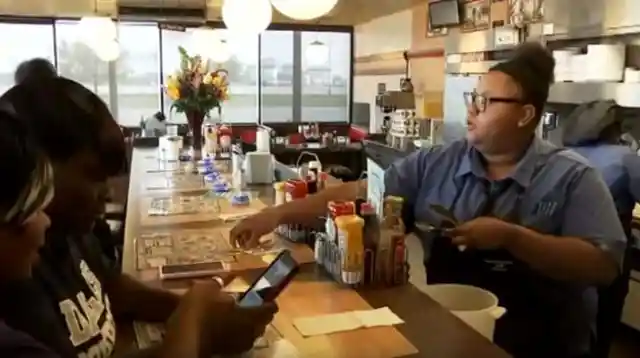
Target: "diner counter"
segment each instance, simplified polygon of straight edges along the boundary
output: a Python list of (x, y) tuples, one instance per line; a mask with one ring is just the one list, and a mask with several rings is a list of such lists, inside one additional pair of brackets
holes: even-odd
[[(298, 357), (367, 358), (413, 357), (436, 358), (465, 358), (473, 356), (488, 358), (501, 358), (509, 355), (473, 330), (412, 285), (386, 289), (367, 289), (355, 290), (338, 285), (329, 279), (313, 262), (313, 253), (307, 246), (292, 244), (276, 238), (277, 245), (282, 245), (292, 250), (297, 260), (304, 263), (301, 272), (278, 298), (279, 311), (274, 320), (273, 325), (280, 335), (294, 345), (298, 352)], [(165, 173), (151, 173), (158, 165), (155, 149), (135, 147), (133, 151), (127, 209), (123, 261), (123, 271), (152, 285), (160, 285), (171, 289), (186, 287), (186, 282), (167, 281), (160, 282), (156, 269), (139, 269), (137, 243), (141, 234), (162, 230), (166, 232), (179, 233), (192, 229), (222, 232), (227, 235), (231, 224), (215, 220), (201, 220), (197, 223), (164, 223), (160, 221), (152, 225), (143, 224), (141, 217), (144, 213), (145, 199), (157, 195), (176, 195), (169, 189), (160, 192), (147, 190), (146, 185), (152, 176), (169, 174)], [(314, 337), (302, 337), (292, 323), (295, 318), (357, 310), (385, 307), (389, 308), (405, 322), (397, 326), (371, 328)], [(233, 264), (225, 266), (225, 270), (240, 274), (242, 286), (251, 281), (270, 262), (262, 257), (246, 254), (240, 256)], [(133, 347), (133, 335), (130, 325), (123, 325), (118, 332), (117, 352), (121, 354)], [(258, 199), (266, 205), (272, 205), (273, 190), (270, 185), (249, 188), (258, 193)], [(278, 352), (265, 351), (260, 357), (278, 357)], [(283, 166), (278, 166), (282, 170), (289, 170)]]

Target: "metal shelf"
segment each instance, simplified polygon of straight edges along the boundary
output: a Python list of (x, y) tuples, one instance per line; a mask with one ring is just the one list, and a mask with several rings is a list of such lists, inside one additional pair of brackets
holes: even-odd
[(640, 108), (640, 83), (556, 83), (551, 86), (548, 101), (558, 103), (567, 103), (578, 104), (598, 100), (604, 100), (611, 99), (616, 101), (618, 105), (631, 108)]

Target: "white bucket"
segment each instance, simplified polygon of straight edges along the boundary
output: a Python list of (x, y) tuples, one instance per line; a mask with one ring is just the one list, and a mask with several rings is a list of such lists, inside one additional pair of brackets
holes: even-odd
[(430, 297), (488, 339), (493, 342), (495, 322), (506, 313), (506, 309), (498, 305), (498, 299), (493, 293), (477, 287), (465, 285), (453, 284), (438, 284), (427, 286), (425, 291)]

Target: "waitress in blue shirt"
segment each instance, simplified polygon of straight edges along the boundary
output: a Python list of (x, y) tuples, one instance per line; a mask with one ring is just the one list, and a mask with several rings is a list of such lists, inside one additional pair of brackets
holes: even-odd
[[(564, 144), (583, 156), (596, 168), (601, 172), (614, 200), (621, 223), (628, 238), (625, 257), (629, 258), (632, 243), (631, 224), (633, 217), (633, 209), (640, 200), (640, 158), (629, 145), (622, 140), (622, 127), (617, 113), (619, 109), (615, 104), (609, 101), (599, 101), (581, 105), (567, 118), (563, 128), (563, 140)], [(596, 358), (604, 358), (608, 357), (613, 338), (618, 330), (626, 296), (628, 292), (631, 266), (627, 258), (624, 263), (622, 273), (610, 286), (603, 287), (599, 290), (598, 305)]]
[[(496, 65), (480, 79), (474, 92), (465, 94), (468, 101), (468, 130), (467, 137), (443, 147), (415, 152), (393, 164), (385, 173), (386, 193), (405, 198), (408, 227), (414, 220), (438, 225), (442, 218), (431, 208), (434, 203), (449, 209), (462, 224), (446, 232), (446, 237), (427, 232), (418, 232), (429, 256), (425, 263), (429, 283), (461, 283), (482, 287), (496, 294), (508, 313), (497, 322), (494, 341), (517, 358), (575, 358), (591, 356), (597, 301), (596, 285), (609, 284), (619, 274), (625, 238), (612, 198), (599, 173), (577, 154), (558, 148), (534, 136), (553, 76), (554, 60), (539, 44), (529, 43), (519, 48), (513, 59)], [(266, 210), (239, 223), (230, 233), (234, 243), (241, 246), (256, 246), (261, 236), (274, 229), (277, 224), (310, 221), (323, 214), (329, 200), (355, 200), (364, 183), (353, 182), (327, 189), (317, 194)], [(462, 244), (467, 250), (458, 250)]]

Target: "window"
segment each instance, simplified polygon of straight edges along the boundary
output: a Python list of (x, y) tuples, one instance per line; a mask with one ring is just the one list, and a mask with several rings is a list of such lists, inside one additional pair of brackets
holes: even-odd
[(91, 48), (88, 47), (81, 39), (81, 34), (78, 30), (78, 21), (56, 21), (55, 25), (56, 33), (56, 44), (58, 73), (62, 76), (72, 79), (80, 83), (101, 97), (105, 103), (111, 108), (109, 82), (109, 64), (98, 59)]
[(29, 24), (0, 23), (0, 47), (4, 50), (0, 59), (0, 94), (3, 93), (14, 85), (14, 73), (18, 65), (23, 61), (38, 57), (49, 59), (53, 64), (54, 60), (53, 28), (51, 25)]
[(125, 23), (119, 23), (118, 32), (121, 53), (114, 70), (117, 87), (117, 118), (120, 124), (127, 126), (139, 126), (141, 119), (145, 119), (162, 110), (160, 103), (160, 84), (159, 53), (160, 49), (158, 27), (155, 23)]
[[(301, 111), (302, 121), (308, 122), (339, 121), (349, 122), (349, 110), (350, 98), (349, 94), (351, 73), (350, 74), (351, 60), (351, 34), (347, 33), (323, 32), (301, 32), (302, 61), (301, 86)], [(328, 61), (324, 64), (317, 64), (307, 61), (306, 52), (308, 45), (315, 41), (322, 42), (328, 49)]]
[[(222, 105), (222, 121), (233, 123), (256, 123), (258, 119), (258, 104), (257, 97), (258, 91), (257, 82), (258, 60), (258, 38), (254, 40), (245, 39), (239, 40), (228, 40), (233, 55), (226, 63), (218, 64), (220, 68), (226, 69), (229, 73), (230, 89), (230, 99)], [(177, 46), (182, 46), (188, 51), (193, 48), (191, 41), (192, 29), (181, 31), (162, 29), (162, 75), (166, 76), (179, 70), (180, 64), (180, 59)], [(163, 92), (165, 116), (172, 122), (186, 123), (184, 114), (170, 113), (171, 101)], [(226, 36), (223, 31), (222, 36)]]
[(233, 56), (226, 62), (219, 65), (229, 72), (230, 88), (230, 99), (222, 105), (222, 117), (225, 122), (238, 123), (258, 123), (258, 56), (259, 50), (258, 37), (251, 39), (227, 39)]
[(291, 31), (266, 31), (261, 37), (261, 99), (262, 103), (261, 114), (262, 122), (267, 123), (272, 122), (290, 122), (294, 120), (294, 33)]
[[(167, 76), (179, 70), (180, 64), (178, 45), (193, 50), (192, 29), (173, 26), (165, 28), (156, 23), (124, 22), (117, 24), (121, 52), (118, 60), (110, 63), (100, 60), (82, 40), (78, 27), (79, 21), (61, 20), (55, 22), (51, 20), (47, 23), (0, 23), (0, 29), (4, 35), (0, 40), (0, 47), (14, 50), (4, 53), (1, 60), (0, 94), (13, 85), (15, 68), (23, 61), (40, 56), (56, 63), (59, 74), (79, 82), (102, 98), (122, 125), (138, 126), (140, 121), (162, 110), (170, 123), (187, 123), (184, 114), (171, 113), (171, 101), (161, 88)], [(270, 30), (253, 39), (226, 38), (233, 56), (218, 66), (229, 71), (230, 99), (222, 105), (222, 120), (231, 123), (253, 123), (348, 121), (350, 112), (351, 50), (351, 32), (291, 31)], [(323, 42), (328, 48), (328, 60), (324, 63), (307, 60), (306, 54), (308, 46), (315, 41)], [(224, 30), (219, 30), (224, 38)]]

